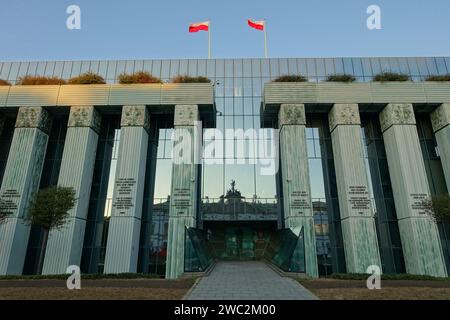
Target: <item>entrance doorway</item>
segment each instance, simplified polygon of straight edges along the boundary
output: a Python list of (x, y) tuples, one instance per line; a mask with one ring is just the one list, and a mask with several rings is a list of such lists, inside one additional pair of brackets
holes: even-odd
[(214, 258), (222, 260), (259, 260), (270, 257), (272, 250), (271, 243), (276, 234), (277, 226), (276, 222), (271, 221), (265, 222), (253, 222), (205, 222), (204, 229), (206, 232), (207, 244)]

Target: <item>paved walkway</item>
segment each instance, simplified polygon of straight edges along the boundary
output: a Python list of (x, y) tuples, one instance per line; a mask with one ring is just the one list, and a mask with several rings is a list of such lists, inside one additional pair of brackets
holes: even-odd
[(214, 268), (208, 276), (202, 278), (186, 298), (188, 300), (314, 300), (318, 298), (294, 280), (280, 275), (263, 262), (252, 261), (246, 262), (218, 262)]

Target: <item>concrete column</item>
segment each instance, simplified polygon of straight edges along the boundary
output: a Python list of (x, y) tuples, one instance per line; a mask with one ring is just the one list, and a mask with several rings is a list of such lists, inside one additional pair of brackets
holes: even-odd
[(38, 191), (45, 155), (48, 141), (49, 117), (47, 111), (40, 107), (21, 107), (18, 113), (12, 142), (7, 162), (0, 194), (0, 198), (7, 203), (8, 210), (10, 214), (5, 223), (0, 225), (0, 275), (14, 274), (18, 275), (22, 273), (29, 237), (30, 226), (24, 224), (24, 218), (28, 213), (29, 203), (34, 194)]
[(185, 231), (187, 227), (196, 227), (197, 221), (198, 166), (195, 162), (196, 157), (195, 152), (195, 145), (197, 141), (194, 139), (196, 131), (194, 124), (199, 118), (198, 105), (175, 105), (174, 124), (174, 153), (172, 175), (172, 181), (170, 203), (166, 269), (166, 277), (171, 279), (179, 277), (184, 272), (185, 242)]
[(380, 115), (380, 120), (386, 151), (395, 204), (407, 273), (411, 274), (426, 275), (441, 277), (446, 276), (446, 272), (442, 250), (437, 227), (432, 218), (427, 214), (423, 204), (424, 200), (430, 197), (430, 192), (415, 121), (414, 112), (412, 104), (388, 104)]
[(329, 114), (329, 122), (332, 141), (338, 195), (347, 272), (352, 273), (366, 273), (368, 266), (375, 265), (381, 267), (374, 216), (370, 195), (362, 143), (359, 110), (357, 104), (335, 104)]
[(438, 147), (442, 165), (447, 187), (448, 192), (450, 193), (450, 103), (446, 103), (439, 106), (431, 115), (431, 119)]
[(280, 133), (280, 153), (284, 210), (284, 221), (285, 227), (290, 229), (298, 236), (303, 228), (305, 251), (305, 259), (306, 273), (312, 277), (318, 277), (318, 272), (316, 246), (315, 231), (310, 186), (309, 166), (307, 148), (305, 106), (302, 104), (281, 104), (278, 117)]
[(83, 243), (87, 216), (89, 205), (91, 187), (95, 162), (98, 139), (98, 135), (101, 120), (99, 115), (92, 105), (84, 107), (72, 107), (70, 113), (64, 149), (58, 183), (59, 186), (66, 187), (70, 187), (75, 190), (77, 201), (74, 208), (70, 212), (70, 217), (65, 227), (59, 230), (50, 231), (45, 257), (43, 269), (43, 274), (64, 274), (68, 266), (73, 265), (80, 266)]
[(137, 273), (137, 268), (144, 189), (149, 134), (148, 134), (150, 118), (146, 106), (124, 106), (122, 111), (120, 143), (113, 196), (112, 212), (109, 224), (104, 273)]

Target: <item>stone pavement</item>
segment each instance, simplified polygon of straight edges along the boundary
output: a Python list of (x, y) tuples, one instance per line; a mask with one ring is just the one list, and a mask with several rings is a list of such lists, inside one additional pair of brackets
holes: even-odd
[(244, 262), (218, 262), (209, 275), (201, 279), (185, 299), (190, 300), (315, 300), (319, 299), (293, 279), (287, 277), (283, 277), (269, 267), (266, 263), (257, 261), (248, 261)]

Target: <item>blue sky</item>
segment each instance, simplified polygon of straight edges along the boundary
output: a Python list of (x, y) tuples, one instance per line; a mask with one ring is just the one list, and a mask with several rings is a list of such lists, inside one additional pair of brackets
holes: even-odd
[[(0, 15), (0, 60), (57, 60), (112, 59), (177, 58), (204, 58), (207, 54), (207, 36), (205, 32), (188, 34), (188, 23), (212, 19), (212, 39), (213, 57), (261, 57), (263, 53), (263, 32), (250, 29), (246, 24), (246, 18), (267, 19), (268, 27), (269, 57), (380, 56), (413, 56), (450, 55), (450, 0), (338, 0), (324, 0), (320, 1), (290, 0), (269, 1), (263, 0), (235, 0), (211, 1), (199, 0), (183, 1), (179, 0), (165, 1), (139, 0), (118, 1), (90, 0), (2, 0)], [(80, 5), (82, 12), (82, 30), (71, 31), (66, 28), (66, 8), (72, 4)], [(382, 30), (369, 31), (366, 26), (366, 8), (372, 4), (380, 5), (382, 12)]]

